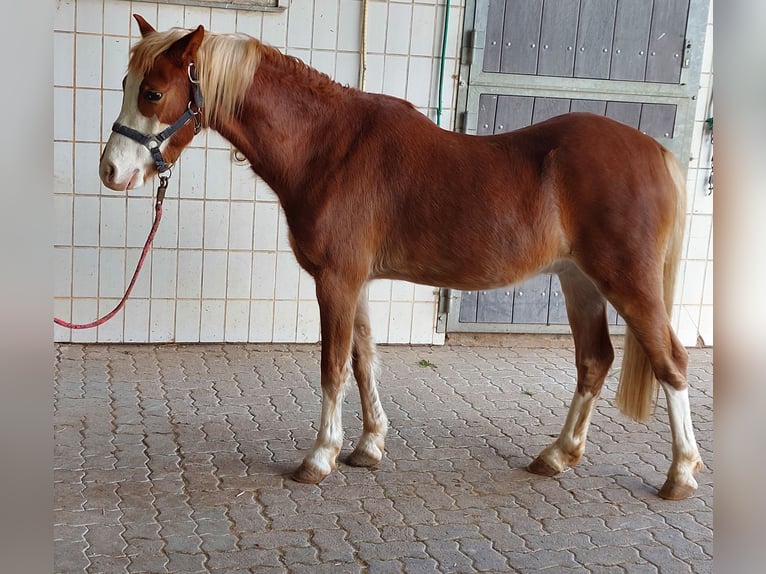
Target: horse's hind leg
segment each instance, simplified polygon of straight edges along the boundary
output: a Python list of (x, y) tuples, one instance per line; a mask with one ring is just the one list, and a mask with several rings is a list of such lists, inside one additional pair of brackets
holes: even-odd
[[(675, 500), (687, 498), (695, 493), (698, 485), (694, 476), (703, 466), (692, 426), (686, 374), (688, 355), (673, 331), (661, 300), (657, 298), (655, 303), (625, 306), (618, 299), (613, 302), (625, 319), (633, 336), (640, 345), (629, 351), (627, 340), (623, 368), (628, 361), (628, 354), (645, 353), (654, 375), (660, 383), (666, 395), (671, 430), (672, 448), (672, 462), (665, 482), (659, 492), (659, 497)], [(651, 385), (651, 380), (642, 380), (635, 384)], [(626, 385), (630, 382), (621, 380), (620, 385)]]
[(352, 355), (352, 364), (360, 395), (363, 420), (363, 432), (356, 447), (345, 462), (355, 466), (373, 466), (381, 460), (383, 453), (388, 421), (379, 399), (377, 388), (377, 357), (370, 329), (366, 289), (362, 289), (357, 305), (354, 325)]
[(614, 354), (608, 330), (605, 300), (590, 280), (572, 264), (558, 272), (565, 299), (567, 313), (575, 344), (577, 376), (577, 385), (565, 423), (556, 441), (544, 449), (536, 459), (528, 466), (528, 470), (537, 474), (552, 476), (578, 463), (584, 452), (591, 417), (605, 378), (613, 362)]

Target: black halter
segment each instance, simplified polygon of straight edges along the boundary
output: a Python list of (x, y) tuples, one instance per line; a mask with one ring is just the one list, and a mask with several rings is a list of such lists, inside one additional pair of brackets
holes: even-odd
[(191, 120), (194, 124), (194, 135), (198, 134), (202, 127), (201, 113), (204, 107), (204, 103), (194, 62), (190, 62), (187, 70), (187, 74), (192, 86), (191, 92), (192, 94), (186, 110), (178, 120), (158, 134), (145, 134), (115, 121), (112, 127), (113, 131), (134, 140), (147, 148), (152, 156), (159, 174), (169, 170), (173, 166), (165, 161), (160, 150), (160, 144), (169, 138)]

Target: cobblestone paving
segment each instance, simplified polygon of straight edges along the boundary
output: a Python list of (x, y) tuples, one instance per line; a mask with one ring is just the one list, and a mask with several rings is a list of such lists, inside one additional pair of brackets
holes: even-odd
[[(391, 422), (384, 459), (374, 470), (344, 466), (318, 485), (297, 484), (286, 477), (313, 442), (320, 410), (318, 345), (57, 345), (54, 415), (55, 431), (55, 572), (277, 573), (326, 572), (536, 572), (641, 573), (712, 572), (713, 534), (713, 415), (712, 350), (689, 349), (692, 415), (706, 469), (698, 477), (700, 488), (693, 498), (678, 502), (661, 501), (656, 494), (670, 463), (670, 432), (663, 398), (653, 421), (645, 425), (625, 420), (614, 407), (615, 374), (610, 375), (594, 416), (586, 455), (579, 466), (552, 479), (533, 475), (523, 469), (560, 431), (574, 388), (573, 350), (566, 346), (508, 348), (481, 346), (381, 347), (381, 400)], [(347, 453), (361, 432), (358, 395), (352, 387), (343, 406)]]

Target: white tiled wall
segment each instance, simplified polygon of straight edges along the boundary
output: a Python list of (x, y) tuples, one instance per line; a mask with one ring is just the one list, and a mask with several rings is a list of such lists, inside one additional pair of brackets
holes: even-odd
[[(152, 185), (123, 196), (103, 187), (98, 180), (98, 157), (120, 108), (121, 86), (131, 44), (139, 34), (130, 14), (139, 13), (158, 28), (203, 26), (219, 32), (241, 31), (263, 40), (347, 84), (357, 86), (360, 66), (361, 8), (360, 0), (324, 0), (292, 2), (283, 13), (254, 12), (119, 0), (58, 0), (55, 24), (54, 84), (55, 190), (55, 316), (77, 322), (89, 322), (116, 306), (129, 281), (153, 219)], [(300, 269), (289, 247), (285, 220), (272, 191), (247, 168), (233, 161), (229, 144), (213, 132), (197, 136), (174, 169), (164, 205), (163, 218), (152, 249), (124, 311), (97, 329), (74, 331), (55, 326), (56, 341), (254, 341), (313, 342), (319, 339), (319, 319), (312, 278)], [(434, 118), (444, 0), (388, 1), (370, 0), (367, 89), (408, 98), (424, 113)], [(376, 340), (393, 343), (442, 343), (445, 336), (435, 333), (437, 290), (394, 281), (375, 281), (370, 288), (370, 307)], [(458, 35), (454, 29), (448, 48), (446, 107), (453, 101), (451, 70), (455, 71)], [(463, 7), (453, 0), (450, 18), (453, 27), (460, 26)], [(452, 110), (447, 109), (442, 121), (448, 126)]]
[[(113, 309), (127, 286), (154, 216), (151, 185), (122, 196), (101, 186), (97, 172), (98, 158), (121, 104), (121, 80), (127, 66), (129, 47), (138, 33), (130, 14), (140, 13), (159, 29), (202, 25), (218, 32), (245, 32), (300, 58), (343, 83), (358, 86), (361, 0), (293, 1), (283, 13), (241, 11), (122, 0), (57, 0), (54, 37), (55, 307), (56, 317), (86, 323)], [(150, 342), (237, 341), (315, 342), (319, 337), (319, 318), (312, 279), (299, 268), (288, 244), (285, 220), (271, 190), (246, 167), (233, 161), (229, 144), (214, 132), (199, 134), (174, 169), (164, 206), (163, 220), (148, 259), (124, 311), (97, 329), (74, 331), (55, 326), (56, 341)], [(367, 90), (405, 97), (434, 119), (445, 0), (369, 0)], [(684, 344), (695, 344), (698, 336), (712, 344), (712, 198), (706, 191), (709, 162), (709, 137), (701, 130), (712, 88), (712, 10), (691, 171), (689, 171), (689, 236), (674, 320)], [(444, 336), (435, 332), (438, 294), (434, 288), (384, 280), (371, 283), (369, 293), (373, 332), (380, 343), (443, 343)], [(452, 1), (442, 125), (451, 126), (454, 80), (464, 2)]]
[(705, 126), (705, 120), (712, 115), (713, 83), (713, 0), (711, 0), (703, 59), (700, 87), (698, 98), (687, 183), (687, 220), (686, 243), (680, 276), (676, 291), (676, 304), (673, 315), (674, 325), (682, 342), (686, 345), (694, 345), (701, 341), (708, 346), (713, 344), (713, 193), (708, 187), (713, 152), (711, 133)]

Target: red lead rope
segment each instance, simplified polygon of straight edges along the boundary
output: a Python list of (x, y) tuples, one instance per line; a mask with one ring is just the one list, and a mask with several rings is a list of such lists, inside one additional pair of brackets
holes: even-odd
[(104, 316), (90, 323), (84, 324), (76, 324), (64, 321), (58, 318), (54, 318), (54, 323), (66, 328), (75, 329), (86, 329), (95, 327), (104, 323), (110, 319), (121, 310), (128, 298), (137, 280), (141, 268), (148, 253), (160, 222), (162, 214), (162, 205), (164, 198), (169, 176), (160, 176), (160, 183), (157, 193), (157, 199), (155, 205), (155, 214), (153, 224), (144, 246), (136, 268), (126, 291), (123, 297), (115, 308), (110, 312)]

